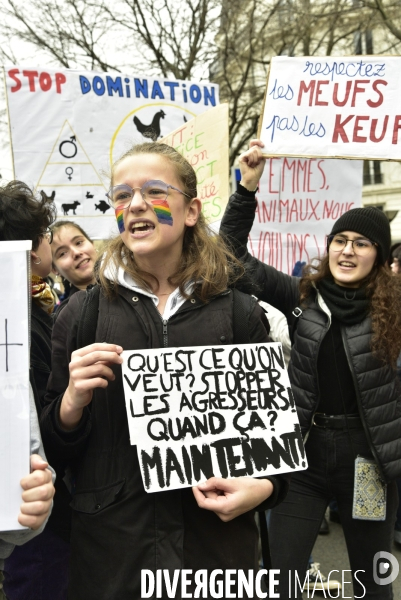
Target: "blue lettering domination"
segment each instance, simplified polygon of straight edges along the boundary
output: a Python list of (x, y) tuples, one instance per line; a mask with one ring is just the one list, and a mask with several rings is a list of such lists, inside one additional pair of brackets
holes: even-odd
[(158, 81), (154, 81), (153, 85), (152, 90), (151, 98), (153, 99), (157, 98), (164, 99), (164, 95)]
[(80, 83), (81, 89), (82, 94), (87, 94), (91, 89), (91, 85), (89, 81), (86, 77), (81, 75), (79, 79), (80, 79)]
[(105, 91), (105, 84), (103, 80), (100, 76), (95, 76), (93, 79), (92, 87), (96, 95), (100, 96), (104, 95)]
[(205, 106), (209, 106), (209, 101), (212, 106), (216, 106), (215, 89), (214, 87), (209, 89), (205, 86), (203, 87), (204, 95), (204, 102)]
[(164, 82), (164, 85), (170, 88), (170, 100), (175, 101), (175, 88), (180, 86), (178, 82)]
[(191, 99), (193, 103), (199, 103), (201, 99), (202, 95), (201, 91), (198, 85), (192, 84), (189, 90), (189, 94)]
[(216, 106), (216, 88), (213, 86), (208, 87), (195, 84), (191, 84), (188, 90), (186, 82), (170, 81), (150, 81), (146, 79), (124, 77), (118, 76), (114, 77), (107, 75), (102, 76), (96, 75), (92, 79), (80, 74), (79, 80), (82, 96), (92, 92), (97, 96), (102, 96), (106, 93), (109, 97), (130, 98), (132, 97), (156, 100), (169, 100), (173, 102), (180, 101), (179, 92), (182, 91), (182, 99), (184, 103), (191, 101), (196, 104), (203, 102), (205, 106)]
[(122, 81), (121, 77), (117, 77), (114, 81), (110, 76), (106, 76), (106, 79), (108, 95), (111, 96), (113, 95), (113, 92), (118, 92), (119, 97), (123, 97), (123, 90)]
[(134, 80), (135, 88), (135, 94), (137, 98), (139, 98), (141, 93), (144, 98), (148, 98), (149, 97), (148, 90), (148, 82), (145, 78), (142, 83), (139, 79), (135, 78)]

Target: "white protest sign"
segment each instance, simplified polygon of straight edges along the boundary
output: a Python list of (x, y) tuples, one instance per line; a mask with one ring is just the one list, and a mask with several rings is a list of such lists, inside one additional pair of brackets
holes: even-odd
[(259, 476), (305, 469), (307, 465), (295, 405), (280, 343), (267, 344), (231, 345), (214, 347), (172, 348), (123, 352), (123, 381), (131, 444), (136, 445), (145, 491), (150, 492), (189, 487), (214, 476), (222, 477)]
[(16, 530), (22, 528), (17, 519), (20, 510), (22, 489), (19, 481), (29, 473), (30, 434), (29, 379), (29, 304), (28, 281), (29, 251), (31, 247), (31, 241), (19, 241), (17, 242), (0, 242), (0, 280), (8, 284), (2, 286), (0, 292), (0, 470), (0, 531)]
[(5, 76), (15, 176), (50, 196), (54, 194), (59, 219), (76, 220), (95, 240), (119, 234), (114, 213), (105, 196), (109, 186), (110, 165), (135, 144), (159, 139), (204, 111), (219, 104), (218, 86), (207, 82), (200, 83), (163, 79), (154, 79), (141, 75), (126, 75), (67, 70), (38, 69), (10, 66), (5, 69)]
[(401, 93), (401, 57), (377, 56), (325, 57), (279, 57), (272, 58), (264, 105), (259, 125), (259, 136), (264, 142), (266, 156), (309, 156), (401, 160), (401, 110), (399, 104)]
[(256, 196), (258, 201), (254, 224), (249, 236), (248, 249), (254, 257), (290, 275), (297, 261), (310, 263), (312, 259), (321, 257), (325, 254), (327, 238), (336, 220), (346, 211), (361, 206), (362, 194), (362, 177), (363, 161), (287, 158), (271, 158), (266, 160), (266, 164)]
[(198, 196), (202, 202), (202, 211), (209, 223), (220, 221), (228, 201), (229, 189), (228, 175), (229, 171), (229, 141), (228, 104), (224, 103), (201, 114), (183, 125), (160, 141), (173, 147), (182, 154), (195, 170), (198, 184)]

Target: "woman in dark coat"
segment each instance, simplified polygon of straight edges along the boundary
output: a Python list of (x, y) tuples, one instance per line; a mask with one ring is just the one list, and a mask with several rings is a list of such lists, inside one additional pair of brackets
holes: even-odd
[(385, 265), (391, 242), (389, 222), (383, 212), (373, 207), (353, 209), (343, 214), (334, 224), (327, 243), (327, 255), (307, 266), (301, 279), (286, 275), (252, 257), (247, 250), (247, 238), (255, 216), (255, 193), (265, 162), (261, 152), (262, 142), (255, 141), (250, 149), (240, 159), (242, 178), (237, 192), (231, 198), (220, 229), (234, 246), (237, 256), (242, 258), (253, 284), (245, 288), (287, 315), (293, 337), (289, 375), (305, 440), (309, 469), (294, 474), (287, 498), (272, 514), (270, 531), (273, 567), (280, 570), (279, 594), (282, 599), (301, 597), (295, 590), (295, 570), (303, 583), (308, 562), (326, 508), (333, 495), (337, 499), (352, 571), (355, 597), (383, 600), (392, 599), (391, 579), (373, 572), (381, 551), (391, 552), (397, 501), (396, 479), (401, 473), (401, 386), (395, 370), (396, 360), (401, 348), (401, 285)]

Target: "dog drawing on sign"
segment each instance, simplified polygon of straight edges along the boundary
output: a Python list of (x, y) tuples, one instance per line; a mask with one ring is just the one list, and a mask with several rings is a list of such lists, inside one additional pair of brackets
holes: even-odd
[(76, 201), (72, 202), (74, 203), (68, 204), (69, 203), (62, 204), (62, 207), (64, 215), (68, 215), (70, 209), (71, 210), (72, 209), (73, 210), (73, 214), (76, 215), (75, 209), (81, 204), (80, 202)]

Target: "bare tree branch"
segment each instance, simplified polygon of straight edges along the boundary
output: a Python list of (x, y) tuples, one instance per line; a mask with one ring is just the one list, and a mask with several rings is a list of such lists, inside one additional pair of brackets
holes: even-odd
[(67, 68), (120, 72), (135, 70), (153, 76), (181, 79), (208, 79), (220, 85), (220, 99), (230, 104), (230, 163), (256, 133), (270, 61), (274, 55), (342, 55), (356, 53), (356, 42), (372, 29), (379, 32), (383, 51), (399, 52), (401, 39), (401, 0), (290, 0), (113, 0), (50, 0), (3, 0), (0, 34), (4, 42), (0, 52), (4, 61), (17, 63), (12, 41), (17, 39), (38, 50), (53, 64)]

